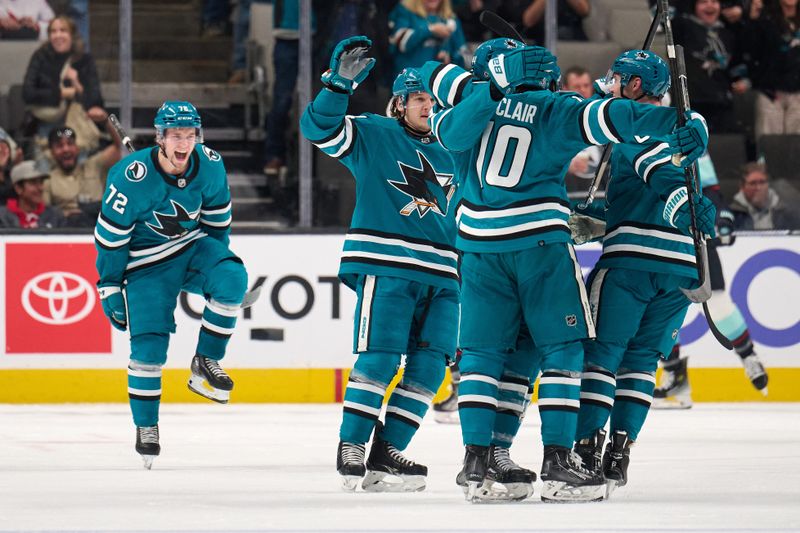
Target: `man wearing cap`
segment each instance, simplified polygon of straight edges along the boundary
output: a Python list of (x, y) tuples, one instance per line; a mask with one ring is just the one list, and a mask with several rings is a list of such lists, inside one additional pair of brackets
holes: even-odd
[(67, 220), (68, 226), (93, 226), (98, 214), (105, 187), (105, 176), (109, 168), (115, 164), (121, 157), (118, 138), (113, 128), (108, 128), (115, 142), (84, 160), (79, 159), (80, 150), (78, 146), (75, 130), (67, 127), (52, 129), (48, 137), (48, 144), (55, 164), (50, 173), (50, 179), (45, 183), (44, 194), (45, 202), (61, 210)]
[(0, 208), (0, 227), (23, 228), (53, 228), (65, 226), (65, 219), (58, 210), (46, 205), (43, 201), (44, 180), (48, 177), (47, 173), (37, 168), (35, 161), (28, 160), (21, 163), (13, 168), (11, 172), (11, 179), (17, 198), (8, 199), (5, 206)]
[(11, 169), (15, 163), (21, 161), (22, 154), (14, 140), (4, 129), (0, 127), (0, 205), (4, 205), (6, 200), (15, 196), (10, 176)]

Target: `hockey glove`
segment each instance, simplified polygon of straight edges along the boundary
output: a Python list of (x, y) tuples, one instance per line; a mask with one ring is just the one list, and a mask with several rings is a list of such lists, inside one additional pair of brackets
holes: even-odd
[(551, 79), (551, 73), (558, 69), (556, 59), (547, 49), (536, 46), (525, 46), (497, 56), (490, 60), (488, 69), (492, 83), (502, 92), (507, 95), (513, 93), (519, 87), (524, 85), (547, 89)]
[(329, 68), (321, 77), (323, 84), (333, 91), (351, 94), (356, 88), (367, 76), (375, 63), (375, 59), (364, 57), (370, 49), (372, 44), (371, 40), (364, 36), (356, 36), (340, 41), (335, 48), (330, 61)]
[[(673, 191), (668, 198), (663, 213), (663, 217), (670, 225), (688, 233), (691, 231), (691, 215), (688, 200), (687, 188), (684, 186)], [(716, 216), (716, 209), (712, 201), (708, 198), (704, 196), (695, 194), (693, 197), (695, 206), (696, 224), (696, 228), (703, 234), (707, 235), (712, 239), (715, 235), (714, 223)]]
[(124, 296), (122, 292), (122, 288), (118, 285), (110, 284), (98, 286), (98, 291), (104, 313), (109, 319), (113, 327), (124, 332), (127, 328), (127, 314)]
[(729, 246), (733, 244), (735, 240), (734, 229), (734, 216), (732, 212), (726, 209), (722, 209), (718, 213), (716, 224), (719, 244), (725, 246)]
[(590, 216), (573, 212), (568, 219), (568, 223), (574, 244), (578, 245), (597, 240), (605, 236), (606, 226), (606, 221)]
[[(705, 152), (708, 144), (708, 130), (704, 119), (699, 114), (687, 110), (686, 115), (688, 120), (684, 126), (676, 130), (674, 134), (670, 135), (667, 139), (670, 146), (671, 153), (680, 155), (680, 166), (685, 167), (689, 166), (702, 156)], [(677, 164), (674, 158), (673, 163)]]

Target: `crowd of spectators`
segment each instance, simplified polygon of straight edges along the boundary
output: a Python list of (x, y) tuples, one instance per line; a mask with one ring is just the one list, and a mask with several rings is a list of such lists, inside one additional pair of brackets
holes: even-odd
[[(42, 44), (31, 57), (23, 82), (22, 94), (27, 116), (22, 128), (7, 124), (0, 131), (0, 206), (17, 197), (20, 189), (31, 191), (42, 177), (42, 202), (55, 208), (69, 226), (89, 226), (102, 195), (105, 171), (121, 157), (118, 141), (106, 128), (107, 114), (95, 63), (88, 49), (88, 0), (0, 0), (0, 40), (21, 39), (40, 40)], [(706, 117), (712, 134), (754, 132), (748, 159), (758, 159), (758, 138), (763, 135), (800, 134), (800, 17), (796, 0), (672, 0), (675, 39), (684, 46), (692, 106)], [(472, 50), (477, 43), (495, 36), (477, 20), (484, 9), (493, 10), (509, 21), (530, 43), (544, 44), (544, 13), (547, 0), (343, 0), (335, 2), (312, 0), (313, 71), (322, 71), (335, 43), (349, 35), (364, 34), (372, 39), (377, 65), (367, 82), (373, 86), (354, 95), (354, 107), (382, 113), (374, 95), (385, 95), (397, 71), (432, 59), (469, 68)], [(247, 42), (252, 4), (272, 3), (274, 37), (272, 99), (264, 119), (264, 144), (260, 154), (268, 177), (285, 172), (293, 149), (291, 119), (297, 79), (299, 46), (298, 0), (201, 0), (201, 38), (233, 35), (230, 84), (248, 80)], [(594, 8), (589, 0), (558, 0), (557, 32), (559, 41), (587, 41), (582, 23)], [(746, 183), (749, 174), (768, 176), (765, 166), (743, 169), (741, 190), (736, 200), (741, 212), (750, 215), (743, 227), (761, 229), (768, 221), (781, 226), (784, 215), (763, 216), (765, 207), (744, 194), (754, 187)], [(567, 180), (574, 190), (582, 190), (593, 176), (602, 150), (591, 148), (580, 153), (570, 164)], [(564, 65), (563, 88), (589, 97), (592, 91), (592, 74), (580, 66)], [(24, 155), (47, 175), (12, 180), (12, 168), (22, 160)], [(741, 102), (752, 102), (754, 118), (750, 125), (742, 124)], [(33, 137), (34, 142), (20, 147), (6, 130)], [(770, 188), (769, 212), (780, 212), (777, 193)]]

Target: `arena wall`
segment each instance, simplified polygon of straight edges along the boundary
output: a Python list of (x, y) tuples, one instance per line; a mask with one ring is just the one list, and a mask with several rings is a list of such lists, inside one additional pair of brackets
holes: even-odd
[[(91, 236), (5, 236), (0, 236), (0, 313), (0, 403), (126, 402), (127, 334), (113, 330), (105, 319), (95, 291), (94, 248)], [(231, 245), (248, 267), (251, 286), (262, 285), (261, 299), (250, 309), (242, 312), (224, 364), (237, 384), (231, 400), (238, 402), (340, 402), (348, 369), (352, 366), (351, 340), (355, 295), (336, 278), (343, 235), (234, 235)], [(769, 397), (763, 398), (746, 379), (737, 356), (718, 345), (708, 331), (698, 305), (691, 309), (681, 334), (683, 352), (689, 355), (694, 401), (800, 401), (800, 301), (800, 236), (754, 237), (740, 237), (733, 247), (719, 249), (731, 295), (748, 321), (757, 350), (770, 374)], [(199, 296), (182, 297), (175, 311), (176, 333), (172, 336), (163, 385), (163, 401), (185, 402), (204, 401), (186, 388), (203, 302)], [(578, 255), (586, 274), (600, 254), (599, 245), (578, 247)]]

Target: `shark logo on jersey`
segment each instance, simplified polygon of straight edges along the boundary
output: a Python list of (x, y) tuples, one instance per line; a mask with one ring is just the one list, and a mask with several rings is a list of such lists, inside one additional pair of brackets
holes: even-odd
[(222, 158), (221, 157), (218, 152), (215, 151), (211, 149), (204, 145), (201, 146), (203, 152), (209, 160), (213, 162), (218, 161)]
[(174, 200), (170, 200), (175, 214), (167, 214), (154, 211), (153, 214), (157, 222), (157, 225), (146, 222), (147, 226), (155, 232), (169, 239), (175, 239), (184, 235), (197, 226), (200, 213), (200, 208), (193, 212), (189, 212), (179, 203)]
[(127, 167), (124, 173), (127, 179), (133, 182), (138, 182), (144, 179), (147, 174), (147, 168), (145, 164), (140, 161), (134, 161)]
[(447, 215), (450, 200), (455, 192), (455, 187), (452, 183), (454, 174), (445, 174), (437, 172), (421, 152), (417, 151), (420, 163), (419, 169), (397, 161), (406, 182), (400, 182), (388, 180), (391, 185), (413, 199), (399, 211), (401, 215), (408, 216), (415, 210), (422, 219), (430, 210), (442, 216)]

